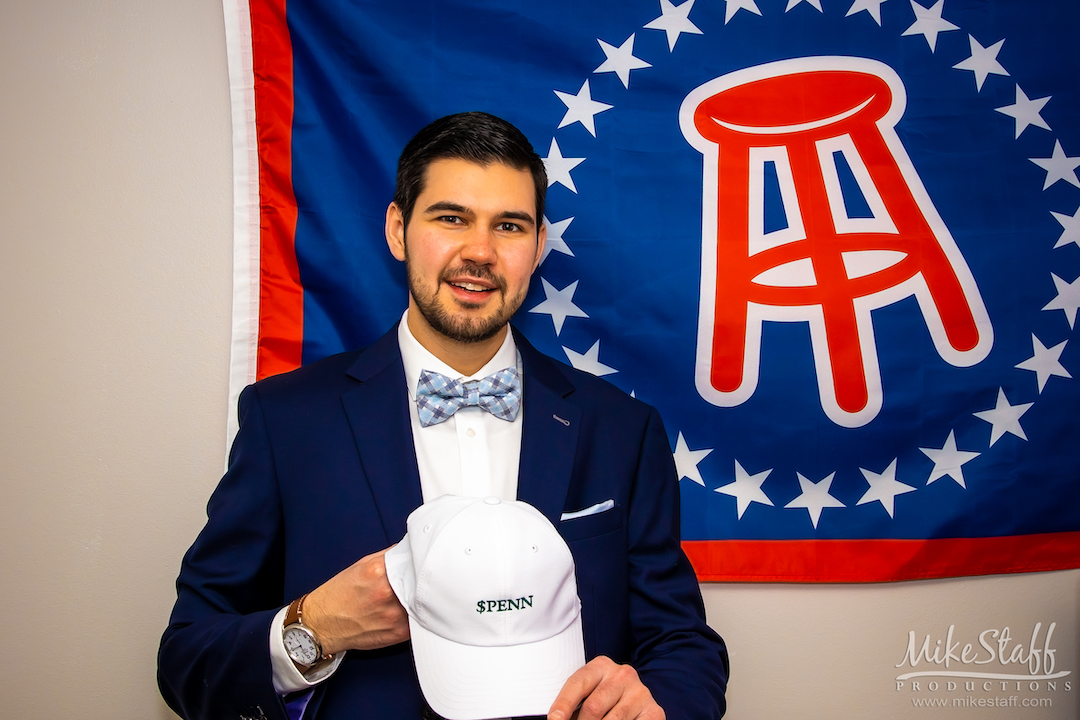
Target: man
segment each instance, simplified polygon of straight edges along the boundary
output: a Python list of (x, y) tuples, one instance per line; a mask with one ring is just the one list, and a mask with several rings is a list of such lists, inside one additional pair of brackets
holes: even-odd
[[(408, 143), (400, 158), (395, 196), (386, 213), (385, 234), (391, 253), (406, 265), (411, 299), (402, 322), (365, 350), (338, 355), (247, 387), (240, 399), (240, 429), (232, 449), (229, 469), (208, 504), (208, 523), (184, 559), (176, 604), (159, 653), (159, 685), (168, 704), (186, 718), (417, 718), (430, 715), (421, 697), (408, 644), (408, 619), (386, 580), (383, 554), (405, 534), (405, 517), (421, 503), (447, 493), (524, 500), (545, 513), (568, 543), (575, 560), (588, 663), (569, 679), (548, 713), (552, 720), (604, 718), (717, 718), (723, 713), (728, 661), (722, 640), (705, 624), (697, 581), (678, 543), (677, 483), (666, 435), (656, 411), (602, 381), (540, 355), (507, 323), (523, 301), (544, 247), (543, 206), (547, 182), (542, 162), (524, 136), (509, 123), (482, 113), (467, 113), (436, 120)], [(475, 404), (446, 412), (424, 389), (461, 379), (469, 381), (491, 377), (499, 397), (486, 409)]]

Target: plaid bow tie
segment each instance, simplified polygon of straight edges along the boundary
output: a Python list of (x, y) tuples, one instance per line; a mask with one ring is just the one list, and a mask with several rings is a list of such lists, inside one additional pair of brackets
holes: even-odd
[(422, 427), (426, 427), (444, 422), (463, 406), (479, 406), (501, 420), (512, 421), (516, 418), (521, 403), (521, 384), (516, 368), (508, 367), (482, 379), (464, 382), (450, 378), (439, 373), (423, 370), (420, 375), (416, 396), (417, 406)]

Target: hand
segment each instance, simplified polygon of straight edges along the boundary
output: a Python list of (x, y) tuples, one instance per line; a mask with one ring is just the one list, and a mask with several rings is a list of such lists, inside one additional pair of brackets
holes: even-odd
[[(570, 676), (549, 710), (548, 720), (600, 720), (604, 717), (608, 720), (665, 720), (665, 713), (653, 699), (651, 693), (641, 682), (635, 669), (629, 665), (621, 665), (604, 656), (598, 656)], [(580, 711), (574, 713), (580, 704)]]
[(383, 550), (363, 558), (344, 570), (310, 593), (303, 603), (303, 621), (318, 637), (326, 655), (349, 649), (373, 649), (390, 646), (407, 640), (410, 636), (407, 615), (397, 598), (387, 579)]

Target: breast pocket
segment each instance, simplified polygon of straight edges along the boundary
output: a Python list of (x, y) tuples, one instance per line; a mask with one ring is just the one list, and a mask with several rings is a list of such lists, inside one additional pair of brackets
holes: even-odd
[(574, 541), (603, 535), (621, 529), (623, 524), (621, 508), (616, 506), (597, 513), (560, 521), (558, 529), (563, 538), (569, 543)]
[(619, 662), (626, 662), (628, 658), (628, 565), (627, 536), (622, 507), (617, 506), (604, 511), (560, 521), (558, 529), (574, 556), (579, 596), (581, 600), (584, 637), (588, 659), (602, 653)]

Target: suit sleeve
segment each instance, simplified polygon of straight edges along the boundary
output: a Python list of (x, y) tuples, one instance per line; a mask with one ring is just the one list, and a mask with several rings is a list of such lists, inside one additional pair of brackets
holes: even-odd
[(652, 410), (644, 435), (629, 513), (629, 604), (632, 658), (631, 662), (669, 720), (709, 720), (721, 717), (726, 709), (725, 694), (729, 670), (727, 651), (722, 639), (705, 622), (703, 604), (697, 579), (680, 545), (680, 525), (677, 477), (665, 430), (657, 412)]
[(283, 535), (281, 506), (272, 454), (256, 387), (248, 387), (241, 396), (239, 404), (240, 429), (231, 451), (229, 468), (207, 505), (208, 522), (186, 555), (177, 582), (177, 598), (169, 623), (161, 641), (158, 659), (158, 683), (165, 701), (186, 720), (261, 718), (287, 720), (284, 702), (274, 691), (268, 642), (270, 624), (283, 602)]

